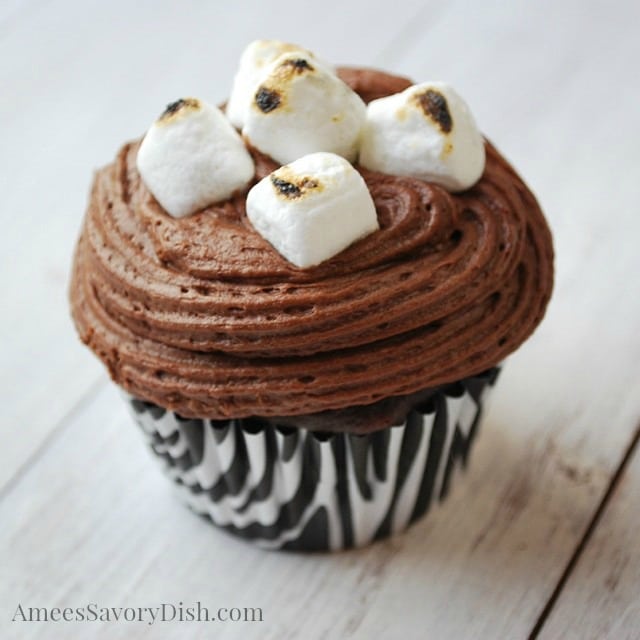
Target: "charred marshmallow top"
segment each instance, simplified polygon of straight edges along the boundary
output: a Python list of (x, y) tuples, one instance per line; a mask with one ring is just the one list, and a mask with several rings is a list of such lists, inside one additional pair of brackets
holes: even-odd
[(450, 86), (441, 82), (426, 82), (409, 88), (400, 93), (372, 101), (367, 107), (367, 120), (362, 136), (359, 163), (366, 168), (390, 174), (413, 177), (436, 183), (453, 192), (464, 190), (473, 185), (482, 175), (485, 164), (485, 151), (483, 138), (466, 103)]
[(275, 247), (278, 252), (296, 266), (304, 268), (319, 264), (335, 255), (357, 240), (379, 228), (374, 202), (362, 177), (344, 158), (332, 153), (320, 152), (304, 156), (289, 165), (283, 166), (264, 178), (250, 190), (247, 199), (247, 216), (256, 230)]
[(195, 98), (185, 98), (170, 104), (148, 131), (140, 147), (137, 157), (137, 167), (142, 179), (149, 190), (168, 213), (174, 217), (183, 217), (211, 204), (228, 199), (234, 192), (247, 186), (254, 174), (254, 163), (241, 138), (219, 109)]
[(322, 151), (335, 153), (353, 162), (357, 156), (360, 135), (366, 116), (366, 106), (360, 97), (331, 71), (313, 57), (302, 52), (294, 52), (282, 55), (266, 68), (246, 116), (243, 133), (253, 146), (282, 164), (291, 162), (307, 154)]
[(248, 45), (241, 56), (238, 69), (234, 78), (231, 92), (225, 110), (227, 116), (233, 125), (239, 129), (244, 125), (246, 113), (250, 107), (262, 74), (267, 66), (284, 53), (295, 52), (314, 57), (312, 53), (304, 50), (297, 45), (276, 40), (256, 40)]

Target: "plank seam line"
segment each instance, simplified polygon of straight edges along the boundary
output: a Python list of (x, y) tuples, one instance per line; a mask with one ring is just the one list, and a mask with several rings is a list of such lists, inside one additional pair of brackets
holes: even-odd
[(554, 607), (569, 579), (591, 539), (597, 527), (631, 460), (640, 442), (640, 424), (639, 424), (624, 455), (615, 472), (583, 535), (568, 562), (555, 588), (541, 612), (527, 640), (536, 640)]
[(45, 452), (49, 447), (64, 431), (67, 426), (72, 422), (74, 417), (98, 394), (102, 387), (106, 385), (108, 381), (102, 374), (80, 397), (49, 432), (42, 441), (0, 489), (0, 501), (13, 490), (20, 480)]

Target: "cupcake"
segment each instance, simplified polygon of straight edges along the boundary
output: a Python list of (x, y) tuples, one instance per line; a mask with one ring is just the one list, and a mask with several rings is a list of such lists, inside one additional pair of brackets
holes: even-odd
[(271, 549), (332, 550), (360, 546), (404, 529), (446, 496), (456, 467), (465, 465), (486, 402), (504, 359), (526, 340), (541, 321), (552, 290), (553, 252), (549, 230), (535, 197), (505, 159), (480, 133), (465, 101), (445, 82), (419, 82), (369, 69), (335, 68), (299, 46), (260, 40), (245, 49), (226, 106), (218, 108), (197, 97), (173, 101), (142, 138), (123, 145), (114, 162), (96, 173), (74, 260), (70, 292), (73, 319), (83, 342), (100, 358), (119, 387), (147, 441), (187, 504), (222, 528)]

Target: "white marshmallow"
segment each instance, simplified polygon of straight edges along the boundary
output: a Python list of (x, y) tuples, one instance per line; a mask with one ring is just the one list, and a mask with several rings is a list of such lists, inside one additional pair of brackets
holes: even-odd
[(356, 158), (360, 135), (366, 116), (366, 106), (359, 96), (330, 70), (309, 55), (294, 52), (284, 54), (267, 67), (254, 96), (251, 107), (247, 112), (243, 133), (256, 148), (283, 164), (310, 153), (321, 151), (336, 153), (352, 161)]
[(245, 188), (254, 175), (254, 163), (241, 138), (219, 109), (195, 98), (185, 98), (170, 104), (157, 121), (151, 126), (142, 142), (137, 155), (137, 167), (143, 182), (166, 211), (174, 217), (183, 217), (211, 204), (227, 199), (236, 191)]
[(245, 115), (253, 100), (260, 78), (266, 67), (284, 53), (297, 51), (313, 57), (311, 53), (294, 44), (282, 42), (277, 40), (256, 40), (246, 47), (241, 56), (238, 69), (234, 78), (231, 93), (227, 102), (225, 110), (227, 116), (234, 126), (241, 129), (245, 121)]
[(254, 228), (290, 262), (299, 267), (304, 268), (319, 264), (337, 254), (354, 242), (379, 228), (374, 202), (362, 177), (345, 159), (332, 153), (320, 152), (305, 156), (288, 165), (281, 167), (255, 185), (249, 192), (246, 205), (247, 215)]
[(447, 84), (439, 82), (428, 82), (413, 86), (400, 93), (373, 101), (367, 107), (367, 120), (362, 135), (359, 163), (366, 168), (390, 174), (415, 177), (436, 183), (454, 192), (469, 188), (481, 177), (485, 164), (485, 150), (482, 136), (468, 107), (461, 97)]

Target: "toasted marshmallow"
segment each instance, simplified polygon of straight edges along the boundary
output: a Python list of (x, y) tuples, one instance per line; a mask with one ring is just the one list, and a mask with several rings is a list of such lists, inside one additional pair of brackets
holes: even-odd
[(245, 121), (245, 115), (252, 102), (261, 77), (266, 67), (282, 54), (295, 51), (313, 57), (313, 54), (294, 44), (282, 42), (277, 40), (256, 40), (248, 45), (241, 55), (238, 69), (234, 78), (231, 92), (225, 110), (227, 116), (234, 126), (241, 129)]
[(354, 242), (379, 228), (374, 202), (362, 177), (346, 160), (336, 154), (320, 152), (305, 156), (288, 165), (281, 167), (263, 179), (249, 191), (246, 204), (247, 215), (254, 228), (290, 262), (303, 269), (318, 264), (337, 254)]
[(482, 136), (466, 103), (450, 86), (440, 82), (428, 82), (413, 86), (400, 93), (373, 101), (367, 106), (367, 119), (362, 135), (359, 163), (366, 168), (390, 174), (409, 176), (436, 183), (454, 192), (469, 188), (481, 177), (485, 164), (485, 150)]
[(254, 40), (242, 53), (229, 98), (225, 111), (232, 124), (240, 130), (244, 124), (245, 115), (250, 106), (265, 68), (284, 53), (298, 52), (302, 55), (310, 56), (319, 64), (332, 71), (332, 67), (325, 62), (320, 61), (313, 53), (295, 44), (278, 40)]
[(185, 98), (170, 104), (148, 131), (139, 149), (137, 157), (137, 167), (143, 182), (166, 211), (174, 217), (183, 217), (211, 204), (227, 199), (236, 191), (245, 188), (254, 175), (254, 163), (241, 138), (219, 109), (195, 98)]
[(294, 52), (282, 55), (267, 67), (254, 94), (251, 108), (247, 111), (243, 132), (252, 145), (282, 164), (290, 162), (307, 154), (320, 151), (332, 152), (352, 161), (357, 155), (360, 134), (366, 117), (366, 106), (359, 96), (330, 70), (309, 55)]

